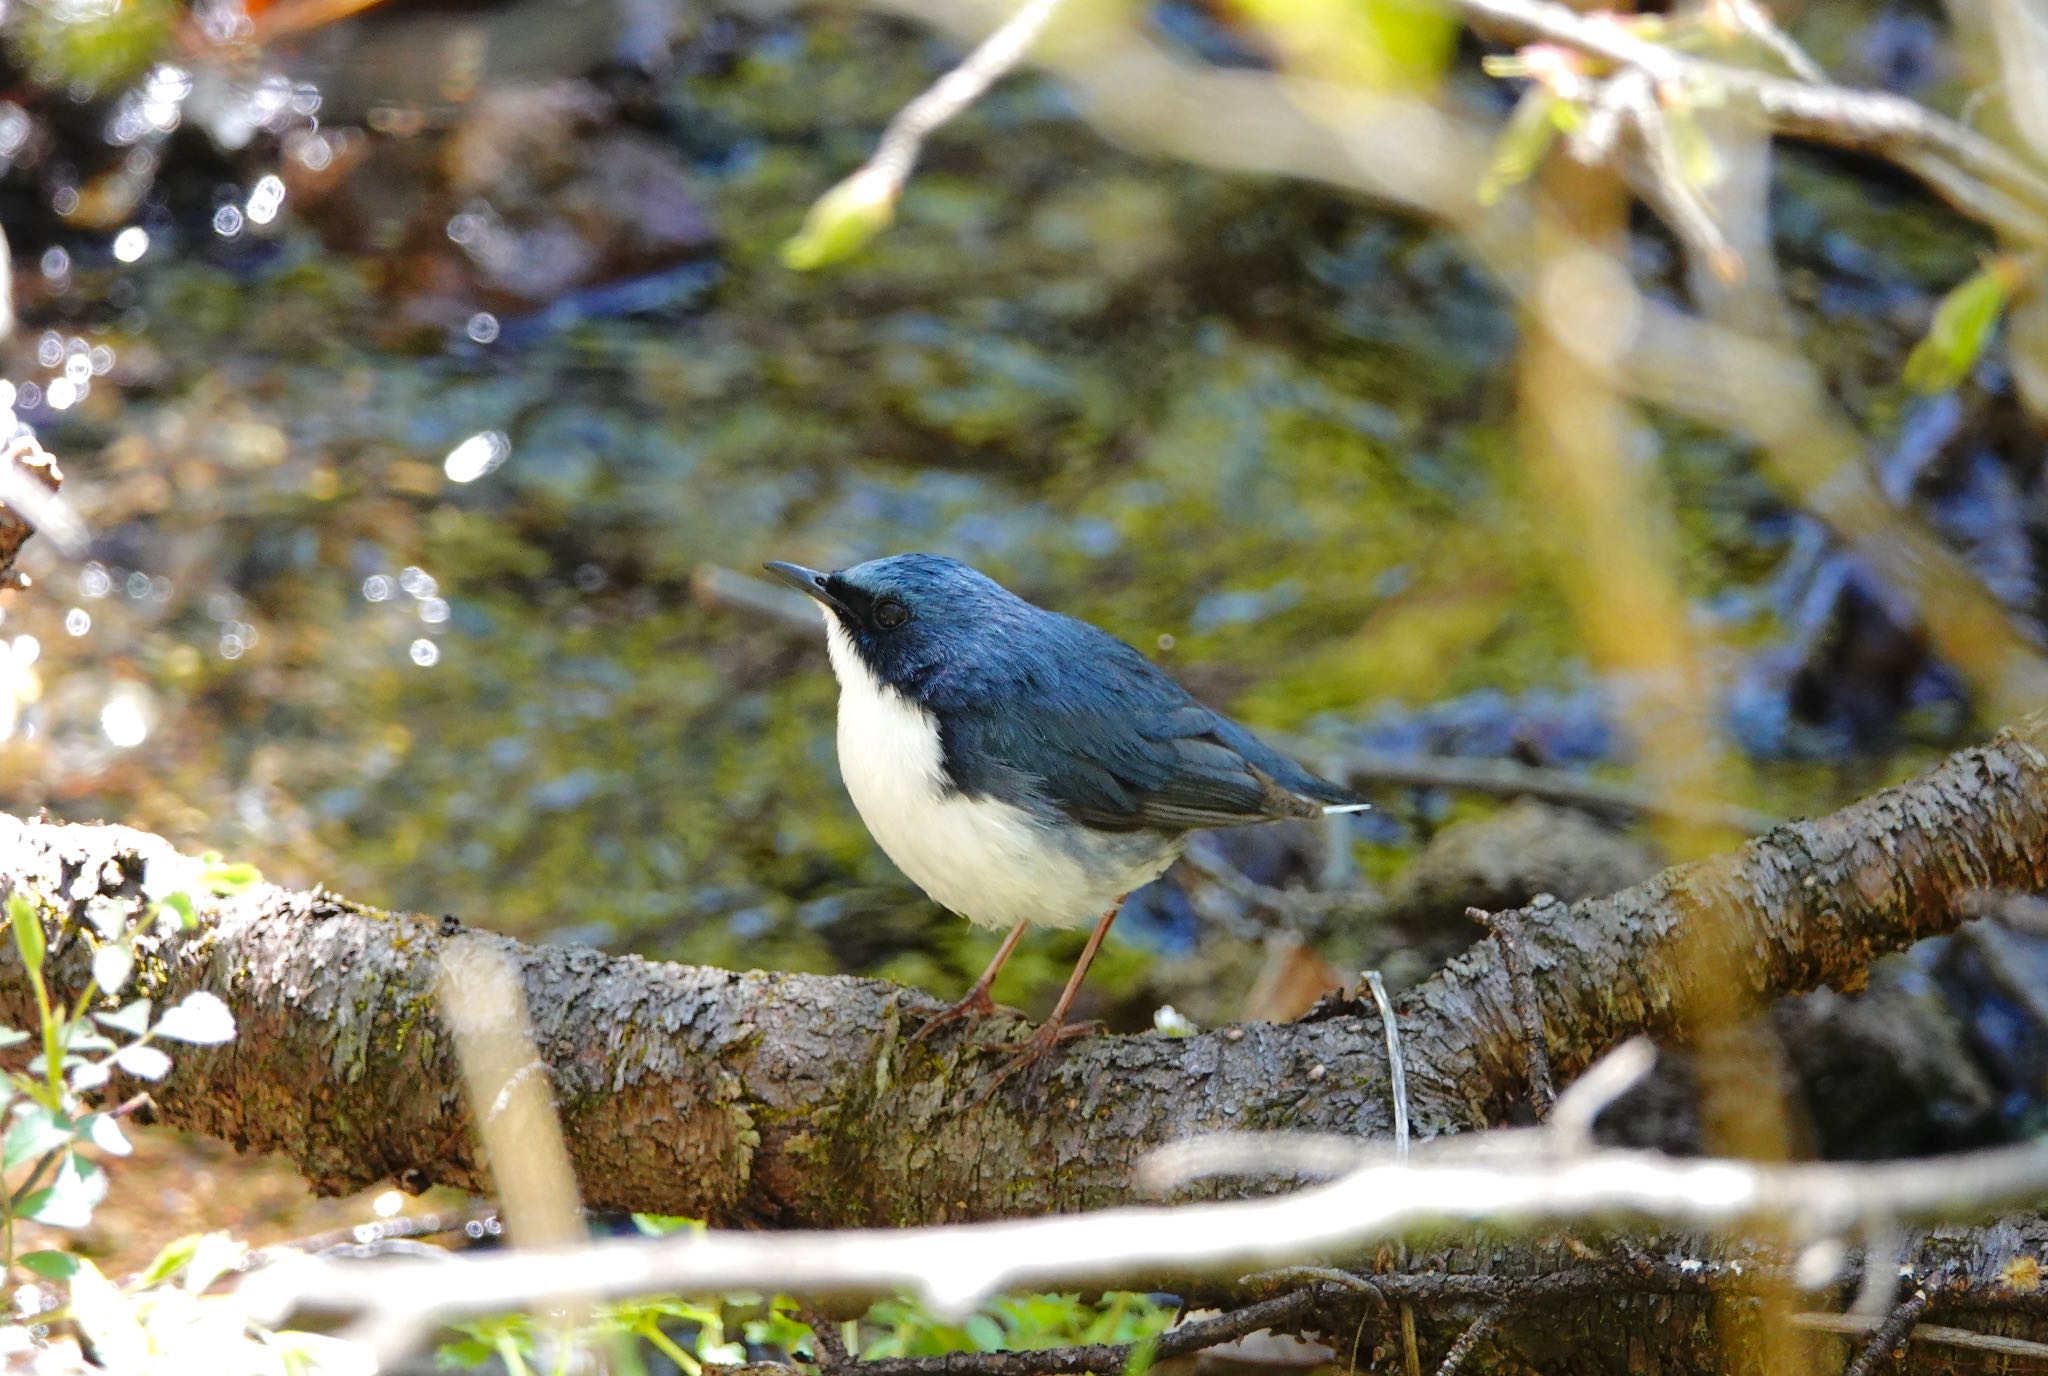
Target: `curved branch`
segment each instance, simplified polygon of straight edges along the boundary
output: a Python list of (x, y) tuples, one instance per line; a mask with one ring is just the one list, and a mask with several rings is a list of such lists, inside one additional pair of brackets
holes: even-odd
[[(443, 954), (466, 943), (496, 948), (519, 974), (584, 1197), (591, 1205), (786, 1225), (904, 1224), (1082, 1209), (1125, 1199), (1134, 1162), (1155, 1145), (1226, 1127), (1385, 1135), (1390, 1112), (1379, 1020), (1361, 1008), (1329, 1006), (1300, 1024), (1235, 1027), (1194, 1037), (1103, 1037), (1069, 1047), (1039, 1083), (1007, 1085), (984, 1106), (975, 1101), (998, 1062), (949, 1035), (913, 1051), (900, 1035), (936, 1006), (923, 995), (874, 980), (693, 968), (512, 939), (260, 884), (207, 907), (196, 930), (164, 937), (138, 976), (159, 999), (205, 987), (229, 1002), (241, 1032), (231, 1045), (182, 1052), (175, 1075), (153, 1090), (159, 1119), (249, 1148), (285, 1152), (318, 1189), (347, 1191), (393, 1175), (404, 1185), (484, 1186), (451, 1041), (434, 998)], [(1566, 1079), (1630, 1034), (1675, 1032), (1688, 978), (1686, 928), (1711, 911), (1739, 921), (1732, 976), (1756, 999), (1856, 981), (1870, 959), (1961, 923), (1978, 890), (2048, 888), (2048, 716), (2038, 716), (1912, 781), (1819, 820), (1781, 826), (1730, 855), (1673, 870), (1607, 899), (1535, 907), (1518, 914), (1556, 1071)], [(1523, 1041), (1506, 970), (1484, 942), (1407, 995), (1399, 1010), (1417, 1136), (1434, 1136), (1494, 1120), (1522, 1093)], [(185, 863), (163, 839), (122, 827), (65, 825), (0, 816), (0, 885), (54, 904), (51, 975), (61, 988), (82, 988), (89, 960), (80, 917), (93, 895), (136, 896), (148, 865)], [(0, 957), (0, 1021), (25, 1022), (30, 1000), (17, 956)]]

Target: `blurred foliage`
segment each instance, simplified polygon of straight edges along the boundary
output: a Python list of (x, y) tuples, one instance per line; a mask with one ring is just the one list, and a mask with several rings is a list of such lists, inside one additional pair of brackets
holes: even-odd
[[(699, 1376), (707, 1364), (730, 1365), (759, 1360), (813, 1359), (811, 1329), (796, 1316), (796, 1303), (785, 1297), (730, 1295), (704, 1302), (668, 1298), (598, 1306), (580, 1324), (527, 1315), (510, 1315), (457, 1326), (460, 1336), (439, 1348), (437, 1365), (468, 1370), (496, 1360), (513, 1376), (559, 1368), (569, 1353), (580, 1350), (606, 1353), (618, 1373), (646, 1372), (646, 1352), (657, 1352), (688, 1376)], [(1089, 1302), (1072, 1293), (1005, 1297), (959, 1320), (940, 1319), (915, 1300), (895, 1299), (876, 1302), (861, 1318), (840, 1323), (839, 1339), (861, 1359), (935, 1356), (949, 1353), (1024, 1350), (1085, 1344), (1139, 1343), (1166, 1330), (1179, 1306), (1150, 1296), (1113, 1291)], [(1134, 1359), (1129, 1376), (1141, 1376), (1144, 1364)]]

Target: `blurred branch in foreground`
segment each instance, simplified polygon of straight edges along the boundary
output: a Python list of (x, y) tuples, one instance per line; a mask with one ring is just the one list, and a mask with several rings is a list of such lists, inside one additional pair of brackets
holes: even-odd
[[(456, 924), (405, 918), (315, 892), (257, 884), (200, 912), (198, 924), (145, 952), (136, 977), (161, 1002), (204, 988), (226, 1001), (243, 1033), (231, 1049), (195, 1048), (154, 1092), (158, 1120), (290, 1157), (317, 1188), (341, 1192), (392, 1176), (411, 1189), (438, 1181), (477, 1191), (485, 1180), (452, 1040), (436, 999), (441, 958), (468, 943), (509, 960), (530, 1010), (534, 1043), (551, 1080), (577, 1182), (591, 1206), (797, 1226), (899, 1225), (1112, 1205), (1128, 1197), (1131, 1163), (1146, 1150), (1230, 1123), (1386, 1136), (1392, 1120), (1381, 1020), (1360, 1004), (1338, 1001), (1298, 1024), (1233, 1027), (1190, 1037), (1102, 1037), (1074, 1044), (1036, 1085), (974, 1103), (994, 1061), (953, 1040), (910, 1051), (902, 1037), (934, 1003), (882, 981), (685, 967), (558, 946), (531, 947)], [(1872, 959), (1963, 923), (1985, 890), (2038, 891), (2048, 884), (2048, 718), (2037, 717), (1911, 781), (1821, 819), (1782, 826), (1733, 853), (1677, 868), (1605, 899), (1535, 905), (1517, 914), (1555, 1074), (1566, 1081), (1629, 1036), (1678, 1032), (1691, 980), (1688, 933), (1705, 910), (1733, 914), (1739, 930), (1726, 973), (1742, 1003), (1859, 980)], [(1526, 1038), (1506, 968), (1485, 939), (1400, 1000), (1415, 1134), (1424, 1138), (1498, 1122), (1522, 1096)], [(85, 908), (98, 893), (133, 892), (151, 869), (192, 864), (159, 838), (120, 827), (59, 825), (0, 816), (0, 886), (31, 896), (49, 930), (49, 979), (69, 996), (84, 985), (92, 962)], [(0, 962), (0, 1020), (24, 1017), (30, 994), (17, 959)]]
[[(1182, 1285), (1195, 1276), (1232, 1280), (1250, 1269), (1360, 1254), (1375, 1244), (1428, 1237), (1463, 1222), (1517, 1234), (1599, 1218), (1726, 1234), (1767, 1226), (1784, 1232), (1798, 1250), (1900, 1225), (1968, 1221), (2048, 1191), (2048, 1147), (2034, 1144), (1943, 1159), (1867, 1165), (1764, 1166), (1734, 1160), (1678, 1160), (1644, 1153), (1599, 1151), (1544, 1128), (1457, 1137), (1404, 1161), (1358, 1147), (1359, 1164), (1336, 1180), (1273, 1199), (1114, 1210), (1074, 1217), (919, 1229), (764, 1234), (724, 1233), (685, 1238), (612, 1240), (579, 1247), (442, 1262), (396, 1260), (375, 1266), (288, 1259), (251, 1278), (243, 1291), (253, 1310), (275, 1322), (310, 1309), (367, 1317), (386, 1336), (385, 1358), (405, 1349), (448, 1319), (545, 1306), (571, 1292), (609, 1297), (738, 1289), (858, 1298), (914, 1291), (941, 1314), (962, 1315), (997, 1291)], [(1204, 1165), (1200, 1140), (1173, 1148), (1181, 1176)], [(1808, 1270), (1806, 1289), (1832, 1289), (1839, 1264)], [(1288, 1169), (1288, 1138), (1270, 1142), (1275, 1168)], [(1259, 1139), (1223, 1142), (1234, 1163)]]

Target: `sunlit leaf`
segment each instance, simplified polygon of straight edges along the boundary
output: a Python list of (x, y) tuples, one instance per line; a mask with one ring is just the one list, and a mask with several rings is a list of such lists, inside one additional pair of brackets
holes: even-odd
[(97, 1113), (87, 1117), (82, 1124), (89, 1140), (101, 1150), (113, 1156), (124, 1157), (132, 1154), (134, 1148), (123, 1132), (117, 1119), (109, 1113)]
[(192, 1259), (202, 1241), (203, 1235), (191, 1234), (176, 1239), (166, 1244), (143, 1272), (140, 1279), (143, 1286), (156, 1285), (182, 1270)]
[(780, 254), (786, 266), (799, 271), (810, 271), (838, 262), (857, 252), (892, 222), (897, 188), (888, 178), (864, 168), (830, 189), (813, 204), (797, 234), (784, 244)]
[(211, 893), (223, 896), (233, 895), (261, 881), (261, 872), (254, 866), (244, 862), (226, 862), (217, 853), (209, 852), (202, 857), (206, 865), (202, 873), (202, 882)]
[(60, 1044), (68, 1051), (75, 1052), (113, 1051), (116, 1044), (98, 1031), (87, 1018), (79, 1018), (66, 1023), (59, 1033)]
[(22, 1030), (10, 1027), (0, 1027), (0, 1049), (11, 1047), (30, 1040), (32, 1034)]
[(97, 948), (92, 955), (92, 973), (95, 983), (108, 994), (118, 994), (126, 985), (134, 967), (134, 957), (124, 945), (106, 944)]
[(69, 1294), (71, 1315), (90, 1342), (96, 1364), (110, 1372), (139, 1372), (152, 1368), (150, 1341), (129, 1298), (107, 1280), (89, 1260), (80, 1259), (76, 1273), (71, 1280)]
[(68, 1073), (68, 1081), (73, 1091), (82, 1094), (101, 1088), (110, 1080), (112, 1072), (111, 1062), (105, 1060), (94, 1062), (81, 1062)]
[(184, 1269), (182, 1284), (188, 1292), (198, 1295), (246, 1255), (247, 1247), (225, 1232), (210, 1232), (197, 1239)]
[(189, 894), (182, 891), (174, 891), (163, 898), (160, 903), (161, 909), (174, 915), (177, 919), (178, 926), (184, 929), (189, 929), (197, 924), (194, 906)]
[(51, 1186), (47, 1190), (38, 1191), (22, 1209), (23, 1216), (48, 1226), (75, 1229), (89, 1224), (94, 1211), (104, 1199), (108, 1188), (105, 1172), (96, 1164), (73, 1152), (66, 1155)]
[(113, 1059), (119, 1069), (142, 1078), (153, 1080), (162, 1078), (171, 1068), (170, 1056), (155, 1047), (144, 1045), (132, 1045), (121, 1049), (114, 1054)]
[(2013, 285), (2011, 267), (1996, 260), (1950, 289), (1936, 308), (1927, 333), (1908, 355), (1903, 376), (1908, 385), (1926, 393), (1954, 388), (1976, 364), (2007, 305)]
[(1535, 172), (1561, 131), (1555, 112), (1564, 104), (1543, 87), (1531, 86), (1518, 103), (1493, 151), (1492, 159), (1477, 188), (1477, 195), (1482, 204), (1493, 204), (1507, 188), (1524, 182)]
[(148, 1030), (152, 1012), (152, 1002), (147, 998), (142, 998), (125, 1005), (115, 1012), (94, 1014), (95, 1018), (104, 1026), (138, 1038)]
[(232, 1040), (235, 1034), (235, 1023), (232, 1013), (221, 999), (208, 991), (194, 991), (165, 1012), (156, 1026), (156, 1035), (199, 1045), (214, 1045)]
[(704, 1222), (692, 1218), (645, 1213), (632, 1213), (631, 1219), (636, 1230), (647, 1236), (663, 1236), (679, 1231), (704, 1231)]
[(71, 1142), (76, 1129), (70, 1120), (38, 1104), (30, 1104), (21, 1110), (8, 1130), (0, 1149), (0, 1167), (10, 1170)]

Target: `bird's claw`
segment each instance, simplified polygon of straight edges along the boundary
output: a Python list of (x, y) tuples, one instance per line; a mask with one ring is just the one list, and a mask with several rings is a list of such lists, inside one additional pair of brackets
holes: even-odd
[[(1004, 1063), (985, 1084), (975, 1101), (976, 1108), (986, 1103), (1000, 1086), (1016, 1073), (1036, 1066), (1057, 1046), (1065, 1042), (1100, 1033), (1106, 1030), (1104, 1024), (1095, 1019), (1076, 1023), (1049, 1022), (1038, 1029), (1009, 1060)], [(993, 1051), (1013, 1049), (1015, 1043), (981, 1043), (981, 1049)]]
[(969, 1017), (983, 1017), (992, 1015), (999, 1010), (987, 987), (978, 985), (961, 1000), (927, 1019), (908, 1040), (906, 1046), (914, 1048), (924, 1041), (929, 1035), (940, 1028)]

